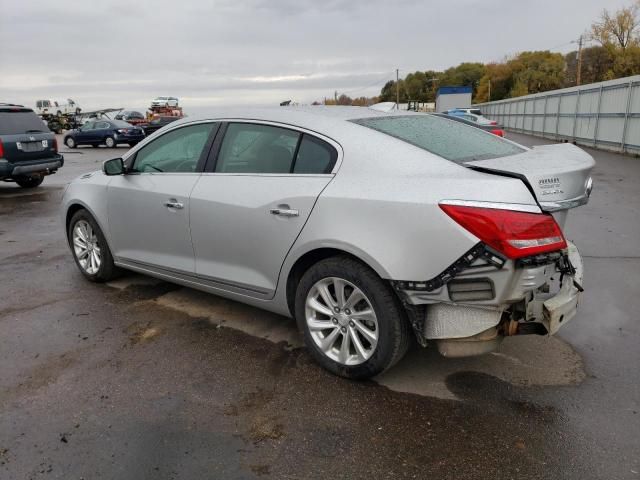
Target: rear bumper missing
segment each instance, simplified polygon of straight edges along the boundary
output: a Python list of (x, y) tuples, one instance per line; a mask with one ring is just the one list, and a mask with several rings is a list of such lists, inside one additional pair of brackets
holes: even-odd
[[(570, 242), (566, 251), (543, 258), (529, 259), (525, 262), (506, 261), (501, 267), (473, 261), (467, 269), (458, 273), (455, 280), (450, 280), (432, 291), (398, 290), (405, 303), (412, 312), (412, 322), (421, 343), (437, 339), (440, 350), (450, 356), (460, 356), (466, 351), (476, 354), (486, 353), (488, 346), (481, 343), (489, 340), (495, 349), (501, 336), (530, 333), (555, 334), (559, 328), (575, 317), (579, 301), (583, 276), (583, 263), (578, 249)], [(480, 300), (455, 301), (453, 295), (460, 295), (461, 288), (465, 288), (465, 298), (486, 297)], [(462, 347), (459, 342), (466, 342), (468, 347)], [(445, 342), (449, 346), (444, 349), (440, 348)]]
[(562, 284), (558, 293), (554, 296), (545, 300), (533, 298), (535, 299), (528, 303), (528, 308), (532, 310), (532, 315), (536, 315), (540, 318), (538, 302), (542, 302), (542, 322), (550, 335), (555, 334), (559, 328), (575, 317), (581, 294), (583, 277), (583, 263), (582, 258), (575, 244), (569, 243), (568, 248), (568, 254), (571, 264), (575, 270), (573, 277), (569, 276), (565, 276), (562, 280)]

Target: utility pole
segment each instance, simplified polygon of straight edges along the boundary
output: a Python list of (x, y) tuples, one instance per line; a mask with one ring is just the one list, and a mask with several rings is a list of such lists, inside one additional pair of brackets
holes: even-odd
[(339, 104), (338, 103), (338, 94), (337, 89), (335, 92), (334, 90), (334, 95), (335, 105)]
[(576, 80), (576, 86), (580, 86), (581, 82), (581, 78), (582, 58), (582, 52), (583, 36), (581, 35), (578, 41), (579, 46), (578, 53), (577, 65)]
[(489, 77), (488, 82), (488, 100), (490, 103), (491, 99), (491, 80)]
[(399, 110), (399, 69), (396, 69), (396, 110)]

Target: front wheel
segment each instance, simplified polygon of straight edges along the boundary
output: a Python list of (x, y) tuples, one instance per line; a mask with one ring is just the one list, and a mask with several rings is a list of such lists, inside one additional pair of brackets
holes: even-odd
[(108, 137), (105, 139), (105, 143), (108, 148), (115, 148), (117, 144), (116, 143), (115, 139), (112, 137)]
[(373, 270), (351, 257), (337, 256), (320, 261), (305, 272), (297, 288), (295, 303), (296, 318), (311, 354), (320, 365), (334, 374), (353, 379), (366, 379), (379, 374), (391, 367), (405, 355), (410, 341), (410, 327), (404, 311), (397, 297), (391, 289)]
[(15, 182), (22, 188), (34, 188), (39, 186), (44, 181), (44, 176), (34, 175), (36, 176), (31, 176), (15, 178)]
[(94, 218), (85, 210), (80, 210), (73, 215), (69, 224), (67, 233), (70, 246), (76, 263), (82, 274), (89, 280), (93, 282), (105, 282), (115, 278), (120, 274), (119, 269), (115, 266), (112, 255), (103, 233)]
[(64, 142), (67, 147), (72, 149), (77, 147), (75, 140), (71, 137), (67, 137), (64, 141)]

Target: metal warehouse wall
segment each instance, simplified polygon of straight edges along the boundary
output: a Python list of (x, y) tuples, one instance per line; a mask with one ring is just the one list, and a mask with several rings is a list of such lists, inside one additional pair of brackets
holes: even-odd
[(552, 91), (510, 99), (485, 103), (477, 105), (486, 116), (497, 121), (510, 130), (560, 140), (576, 141), (578, 144), (622, 152), (640, 153), (640, 75)]

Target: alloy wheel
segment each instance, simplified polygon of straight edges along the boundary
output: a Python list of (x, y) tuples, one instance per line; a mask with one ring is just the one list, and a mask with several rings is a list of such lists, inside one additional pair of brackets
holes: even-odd
[(79, 220), (75, 225), (73, 229), (72, 239), (74, 252), (80, 266), (87, 274), (94, 275), (98, 272), (102, 263), (102, 254), (97, 235), (89, 223), (84, 220)]
[(356, 365), (366, 362), (374, 353), (378, 344), (379, 332), (378, 320), (371, 302), (363, 292), (352, 283), (344, 279), (336, 277), (327, 277), (316, 282), (308, 292), (305, 303), (305, 317), (307, 326), (313, 340), (320, 350), (329, 358), (343, 365)]

